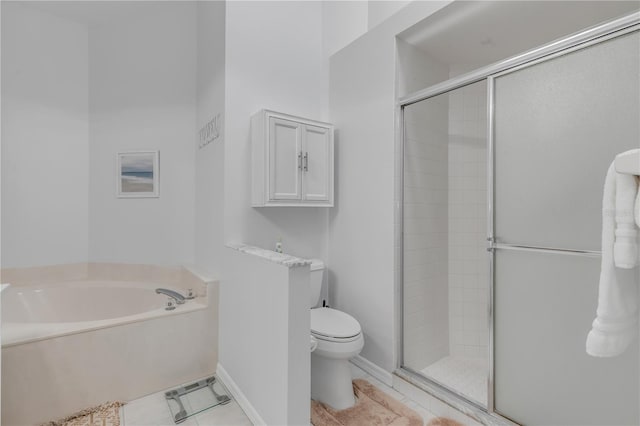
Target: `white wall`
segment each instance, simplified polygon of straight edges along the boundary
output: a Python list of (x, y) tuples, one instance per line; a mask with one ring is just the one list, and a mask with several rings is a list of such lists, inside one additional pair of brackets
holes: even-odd
[(409, 0), (368, 0), (368, 29), (371, 29), (383, 22), (404, 7), (412, 2)]
[(394, 239), (394, 113), (396, 78), (395, 71), (395, 35), (450, 3), (443, 2), (415, 2), (402, 9), (389, 19), (331, 57), (330, 68), (330, 117), (338, 130), (336, 141), (336, 207), (330, 211), (329, 248), (331, 255), (330, 293), (336, 307), (353, 315), (361, 322), (365, 336), (365, 346), (361, 355), (389, 372), (395, 368), (394, 264), (394, 250), (399, 241)]
[(226, 7), (226, 39), (225, 148), (225, 187), (224, 216), (225, 238), (226, 242), (241, 242), (273, 250), (278, 238), (282, 238), (284, 251), (302, 257), (317, 257), (327, 260), (327, 208), (284, 208), (280, 207), (252, 208), (250, 204), (251, 187), (250, 116), (263, 108), (320, 120), (326, 119), (327, 104), (326, 71), (322, 61), (322, 8), (320, 2), (227, 2)]
[(278, 425), (301, 425), (310, 423), (310, 369), (309, 338), (310, 320), (308, 299), (309, 291), (309, 266), (286, 266), (252, 253), (244, 253), (227, 247), (223, 252), (225, 265), (220, 292), (220, 352), (218, 373), (255, 424)]
[(367, 1), (323, 1), (322, 6), (323, 43), (324, 49), (324, 54), (328, 60), (329, 56), (335, 53), (368, 31), (368, 14), (369, 6)]
[(412, 1), (398, 0), (391, 1), (371, 0), (367, 1), (359, 0), (342, 0), (338, 1), (322, 1), (323, 42), (326, 59), (373, 28), (410, 3)]
[[(193, 262), (195, 180), (194, 163), (195, 159), (197, 22), (195, 2), (149, 2), (147, 12), (137, 17), (112, 24), (92, 26), (89, 33), (90, 165), (90, 202), (89, 261), (170, 264)], [(116, 152), (129, 150), (160, 150), (160, 198), (142, 199), (116, 199)]]
[[(195, 262), (199, 269), (213, 276), (219, 277), (222, 263), (224, 236), (224, 129), (221, 129), (221, 137), (200, 149), (196, 149), (195, 170), (195, 236)], [(225, 2), (197, 2), (197, 113), (196, 130), (200, 129), (216, 115), (221, 113), (224, 118), (225, 66)]]
[(20, 267), (85, 261), (88, 243), (88, 118), (87, 27), (25, 7), (16, 2), (2, 2), (2, 267)]
[[(3, 267), (14, 267), (90, 261), (109, 261), (135, 263), (176, 264), (194, 261), (194, 165), (196, 113), (196, 2), (146, 2), (144, 11), (133, 16), (123, 14), (111, 20), (92, 20), (88, 9), (77, 22), (40, 10), (37, 4), (22, 5), (8, 1), (2, 4), (3, 128)], [(116, 199), (116, 152), (126, 150), (160, 150), (160, 199)], [(78, 18), (71, 5), (50, 11)]]

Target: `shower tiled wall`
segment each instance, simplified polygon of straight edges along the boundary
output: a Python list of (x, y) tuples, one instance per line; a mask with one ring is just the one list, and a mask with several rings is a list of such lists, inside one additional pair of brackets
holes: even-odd
[(447, 271), (448, 239), (447, 235), (448, 205), (447, 177), (448, 107), (447, 95), (416, 104), (405, 108), (405, 122), (404, 221), (404, 364), (417, 370), (421, 369), (447, 355), (449, 351), (449, 327)]
[(487, 222), (487, 198), (486, 159), (487, 155), (486, 132), (486, 84), (482, 82), (452, 92), (449, 101), (448, 200), (448, 272), (449, 296), (450, 352), (451, 356), (480, 357), (487, 357), (488, 323), (487, 317), (488, 307), (488, 264), (486, 248)]

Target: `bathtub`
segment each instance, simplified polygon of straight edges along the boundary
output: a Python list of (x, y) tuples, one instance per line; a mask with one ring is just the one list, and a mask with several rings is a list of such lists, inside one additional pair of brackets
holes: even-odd
[[(163, 288), (160, 284), (134, 282), (108, 281), (79, 281), (63, 283), (51, 283), (44, 285), (9, 286), (2, 294), (2, 347), (81, 332), (110, 327), (162, 316), (180, 314), (206, 308), (206, 304), (199, 298), (190, 300), (172, 310), (165, 310), (167, 296), (155, 293), (155, 288)], [(180, 292), (184, 290), (175, 287), (171, 290)]]
[(88, 407), (110, 400), (127, 401), (215, 373), (217, 359), (217, 281), (203, 281), (197, 297), (166, 311), (167, 296), (155, 293), (156, 288), (170, 288), (185, 295), (185, 287), (176, 283), (88, 278), (70, 281), (50, 281), (45, 284), (27, 283), (9, 286), (1, 293), (2, 345), (2, 425), (32, 425), (59, 418)]

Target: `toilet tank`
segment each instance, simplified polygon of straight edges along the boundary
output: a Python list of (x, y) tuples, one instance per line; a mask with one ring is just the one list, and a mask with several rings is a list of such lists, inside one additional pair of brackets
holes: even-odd
[(319, 304), (320, 300), (324, 269), (326, 268), (322, 260), (316, 259), (311, 259), (310, 272), (310, 307), (312, 308)]

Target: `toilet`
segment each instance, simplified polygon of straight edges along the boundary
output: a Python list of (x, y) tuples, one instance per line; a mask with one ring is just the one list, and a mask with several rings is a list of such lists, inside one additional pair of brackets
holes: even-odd
[(322, 261), (313, 259), (310, 267), (311, 303), (311, 315), (310, 319), (311, 327), (311, 398), (315, 400), (326, 404), (337, 410), (348, 408), (355, 404), (349, 360), (359, 354), (364, 345), (364, 339), (360, 325), (356, 319), (341, 311), (326, 307), (314, 308), (320, 301), (323, 274), (325, 267)]

